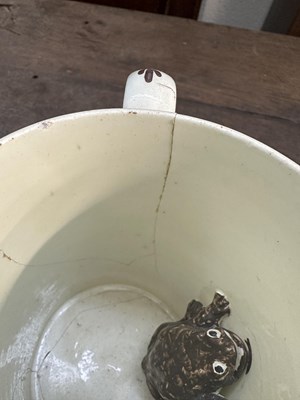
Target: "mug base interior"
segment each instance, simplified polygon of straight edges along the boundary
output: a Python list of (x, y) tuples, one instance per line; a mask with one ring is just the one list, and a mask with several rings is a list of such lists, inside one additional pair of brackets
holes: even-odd
[(151, 400), (152, 398), (146, 384), (141, 367), (141, 362), (146, 352), (149, 341), (156, 328), (162, 323), (173, 319), (165, 305), (150, 294), (134, 287), (115, 285), (105, 285), (83, 291), (63, 304), (50, 320), (41, 336), (32, 368), (32, 400), (49, 400), (56, 399), (62, 396), (66, 399), (98, 398), (101, 392), (101, 398), (113, 399), (121, 399), (126, 398)]

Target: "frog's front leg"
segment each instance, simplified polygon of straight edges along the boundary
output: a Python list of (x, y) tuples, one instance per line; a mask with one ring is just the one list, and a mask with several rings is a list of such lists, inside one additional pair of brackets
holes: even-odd
[(199, 310), (198, 314), (194, 316), (193, 321), (196, 325), (201, 326), (211, 326), (218, 325), (223, 317), (230, 314), (229, 302), (226, 297), (223, 293), (217, 291), (214, 296), (212, 303), (207, 306), (208, 307), (203, 307)]
[(188, 305), (187, 308), (186, 313), (183, 319), (184, 320), (192, 320), (192, 322), (194, 318), (199, 315), (204, 311), (204, 307), (202, 303), (196, 300), (192, 300)]

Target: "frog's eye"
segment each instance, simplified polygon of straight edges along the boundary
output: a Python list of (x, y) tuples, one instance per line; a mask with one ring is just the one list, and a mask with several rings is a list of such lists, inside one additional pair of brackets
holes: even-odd
[(219, 330), (215, 329), (210, 329), (207, 331), (207, 335), (212, 338), (220, 338), (221, 336), (221, 332)]
[(221, 375), (225, 373), (227, 369), (227, 365), (224, 363), (219, 361), (215, 361), (213, 364), (213, 369), (216, 374)]

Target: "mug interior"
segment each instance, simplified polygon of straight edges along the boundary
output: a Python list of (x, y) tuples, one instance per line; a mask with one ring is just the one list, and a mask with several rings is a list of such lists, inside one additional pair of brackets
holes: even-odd
[[(298, 286), (300, 276), (299, 261), (299, 232), (300, 167), (273, 150), (239, 133), (212, 123), (172, 113), (119, 110), (105, 110), (81, 113), (60, 117), (31, 126), (3, 139), (0, 151), (2, 193), (0, 203), (1, 222), (0, 337), (0, 398), (29, 399), (53, 399), (63, 390), (64, 398), (81, 399), (84, 393), (91, 396), (102, 393), (105, 398), (124, 398), (124, 384), (128, 398), (152, 399), (141, 374), (134, 381), (130, 375), (146, 351), (146, 345), (158, 323), (182, 317), (189, 301), (195, 297), (205, 304), (210, 302), (216, 289), (222, 290), (230, 300), (232, 313), (223, 325), (252, 343), (253, 363), (250, 373), (231, 387), (221, 392), (231, 399), (289, 399), (300, 393), (296, 372), (300, 366), (300, 350), (298, 342), (300, 292)], [(136, 363), (127, 369), (125, 346), (140, 343), (133, 359)], [(101, 362), (107, 367), (110, 356), (115, 361), (113, 374), (109, 375)], [(105, 362), (97, 358), (105, 346), (111, 346)], [(79, 374), (80, 366), (84, 366), (85, 375)], [(83, 340), (76, 345), (76, 334)], [(125, 363), (120, 372), (117, 362)], [(108, 389), (103, 392), (103, 378)], [(69, 392), (75, 383), (77, 391)], [(55, 380), (58, 374), (64, 378)]]

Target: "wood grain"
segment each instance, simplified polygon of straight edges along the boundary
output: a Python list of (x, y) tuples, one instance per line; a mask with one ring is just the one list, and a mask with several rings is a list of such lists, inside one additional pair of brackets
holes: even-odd
[(2, 136), (21, 127), (49, 117), (88, 109), (118, 107), (122, 105), (124, 85), (128, 74), (134, 70), (146, 67), (153, 67), (167, 72), (176, 80), (178, 92), (178, 112), (211, 120), (244, 132), (273, 147), (300, 163), (300, 40), (295, 37), (217, 26), (186, 19), (112, 8), (96, 5), (63, 0), (27, 0), (23, 2), (8, 0), (3, 7), (0, 0), (0, 131)]

